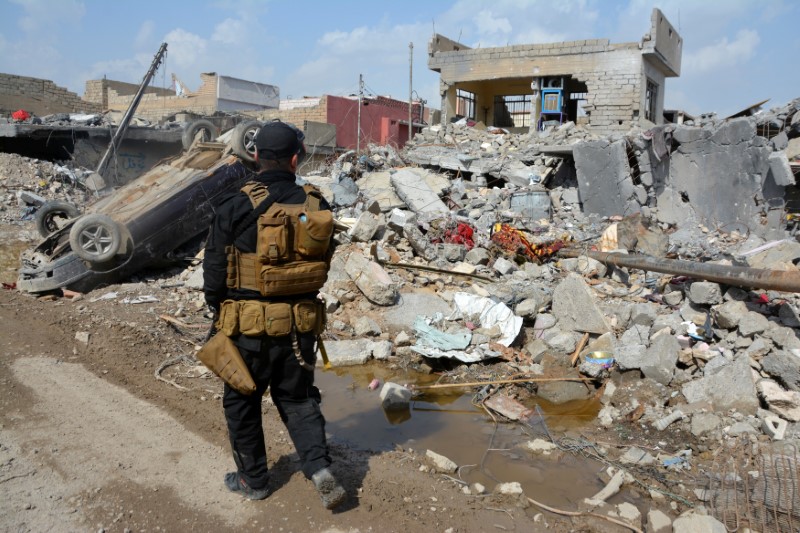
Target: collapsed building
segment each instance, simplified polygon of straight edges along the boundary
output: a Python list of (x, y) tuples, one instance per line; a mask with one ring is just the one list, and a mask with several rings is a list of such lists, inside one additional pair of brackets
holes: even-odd
[[(254, 111), (277, 108), (280, 97), (280, 92), (278, 86), (232, 77), (211, 72), (200, 74), (201, 84), (197, 91), (192, 91), (173, 74), (172, 88), (148, 87), (137, 108), (137, 115), (153, 122), (160, 122), (177, 114), (183, 113), (189, 116), (201, 117), (210, 116), (218, 113)], [(102, 109), (120, 113), (127, 109), (139, 88), (138, 84), (104, 79), (88, 80), (85, 85), (84, 100), (97, 103)]]
[(601, 132), (626, 131), (634, 125), (645, 127), (663, 123), (665, 79), (680, 75), (682, 48), (682, 38), (659, 9), (653, 8), (650, 31), (638, 42), (612, 44), (607, 38), (544, 44), (514, 45), (504, 47), (474, 49), (437, 34), (430, 40), (428, 67), (440, 73), (441, 123), (445, 124), (454, 118), (464, 117), (492, 126), (512, 128), (516, 131), (541, 129), (547, 123), (562, 124), (568, 122), (584, 123)]

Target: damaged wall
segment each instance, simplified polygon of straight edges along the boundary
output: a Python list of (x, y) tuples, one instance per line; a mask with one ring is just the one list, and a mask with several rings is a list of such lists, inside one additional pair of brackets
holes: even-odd
[(36, 115), (44, 115), (69, 112), (88, 113), (100, 112), (103, 107), (95, 102), (82, 100), (77, 94), (57, 85), (50, 80), (0, 73), (0, 112), (10, 113), (19, 109), (23, 109)]
[[(173, 90), (149, 87), (143, 95), (136, 112), (137, 116), (156, 122), (180, 112), (186, 112), (198, 115), (211, 115), (218, 111), (250, 111), (278, 107), (279, 91), (277, 86), (265, 84), (219, 75), (215, 73), (201, 73), (201, 85), (197, 91), (187, 91), (183, 96), (177, 96)], [(90, 80), (86, 82), (85, 97), (103, 105), (104, 109), (123, 112), (128, 108), (138, 89), (138, 85), (110, 80)]]
[[(358, 99), (353, 97), (344, 97), (325, 95), (320, 97), (281, 101), (279, 109), (257, 113), (259, 120), (270, 120), (278, 118), (302, 128), (304, 121), (325, 122), (336, 126), (336, 147), (347, 149), (356, 149), (358, 131), (356, 118), (358, 114)], [(370, 143), (403, 147), (408, 139), (408, 103), (390, 98), (379, 96), (363, 99), (360, 120), (361, 145), (365, 146)], [(416, 103), (411, 110), (417, 122), (422, 111), (420, 104)], [(415, 125), (415, 132), (420, 130)]]
[[(490, 88), (485, 85), (479, 86), (475, 101), (476, 120), (484, 120), (484, 109), (493, 110), (495, 96), (513, 94), (533, 95), (532, 104), (535, 115), (538, 105), (530, 84), (546, 77), (569, 77), (585, 84), (587, 89), (585, 109), (591, 126), (601, 132), (626, 131), (632, 126), (646, 124), (646, 88), (648, 79), (657, 86), (653, 122), (662, 124), (664, 78), (679, 75), (681, 47), (680, 37), (658, 9), (653, 9), (651, 33), (640, 43), (612, 44), (607, 38), (556, 43), (520, 45), (492, 48), (472, 49), (436, 33), (429, 44), (428, 68), (440, 73), (440, 93), (442, 97), (442, 124), (456, 116), (456, 89), (472, 90), (476, 83), (491, 83)], [(508, 83), (517, 86), (516, 92), (508, 93)]]

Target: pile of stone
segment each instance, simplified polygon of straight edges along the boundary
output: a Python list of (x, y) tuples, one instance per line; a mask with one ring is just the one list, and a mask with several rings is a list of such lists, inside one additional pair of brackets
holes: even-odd
[(10, 153), (0, 153), (0, 220), (7, 223), (18, 224), (32, 218), (39, 207), (47, 201), (66, 201), (78, 206), (83, 206), (93, 198), (93, 194), (87, 189), (85, 178), (91, 172), (78, 168), (72, 168), (68, 163), (60, 164)]

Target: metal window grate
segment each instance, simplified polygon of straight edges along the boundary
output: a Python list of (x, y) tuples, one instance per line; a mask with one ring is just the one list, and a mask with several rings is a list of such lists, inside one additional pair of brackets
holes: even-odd
[(531, 95), (500, 95), (494, 97), (494, 125), (498, 127), (528, 127), (530, 124), (531, 106)]
[(474, 120), (476, 119), (476, 94), (458, 88), (456, 95), (456, 114)]
[(650, 121), (656, 123), (656, 104), (658, 96), (658, 85), (650, 79), (647, 79), (645, 103), (645, 118)]

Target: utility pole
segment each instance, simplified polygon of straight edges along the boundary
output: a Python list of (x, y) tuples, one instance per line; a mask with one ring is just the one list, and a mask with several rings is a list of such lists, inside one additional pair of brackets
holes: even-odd
[(412, 141), (413, 131), (412, 106), (412, 97), (413, 87), (412, 83), (413, 75), (413, 42), (409, 42), (409, 102), (408, 106), (409, 124), (408, 141)]
[(103, 176), (110, 159), (111, 154), (117, 150), (127, 130), (129, 123), (133, 116), (149, 83), (155, 74), (167, 50), (167, 42), (162, 43), (140, 85), (137, 92), (128, 107), (111, 139), (110, 143), (99, 164), (96, 170), (97, 174)]
[(358, 99), (357, 122), (357, 146), (356, 148), (357, 156), (360, 155), (360, 133), (362, 97), (363, 97), (363, 76), (361, 73), (359, 76), (359, 88)]

